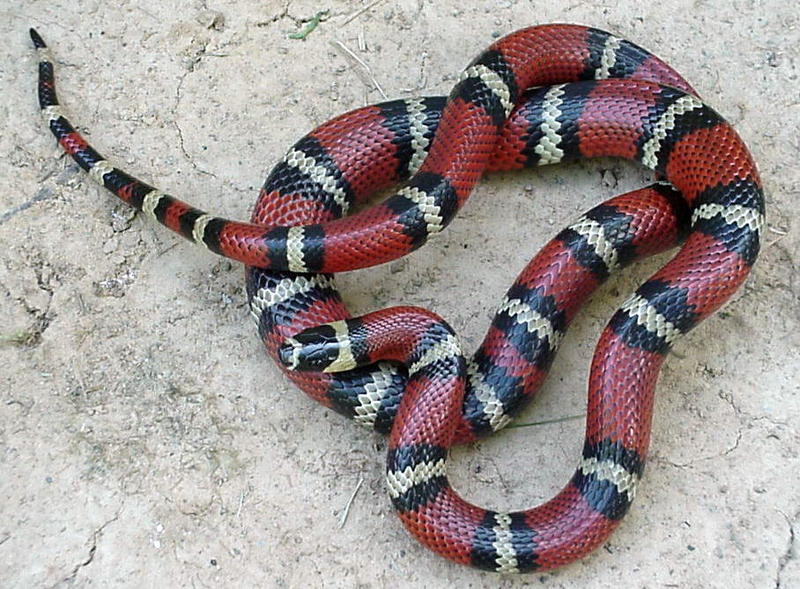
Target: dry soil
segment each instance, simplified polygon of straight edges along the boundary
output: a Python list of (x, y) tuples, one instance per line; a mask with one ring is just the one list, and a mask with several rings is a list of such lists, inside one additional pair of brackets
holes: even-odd
[[(7, 587), (285, 586), (400, 587), (800, 587), (797, 534), (800, 530), (798, 398), (800, 130), (800, 12), (795, 3), (776, 0), (695, 0), (571, 2), (386, 0), (200, 1), (1, 0), (0, 9), (0, 296), (0, 585)], [(64, 110), (103, 154), (151, 184), (229, 218), (246, 218), (267, 171), (299, 136), (338, 113), (387, 97), (446, 93), (462, 67), (494, 38), (524, 26), (549, 22), (577, 22), (606, 29), (647, 47), (674, 65), (741, 133), (759, 164), (767, 193), (768, 219), (762, 254), (748, 282), (722, 311), (679, 342), (661, 373), (648, 471), (632, 510), (614, 537), (589, 558), (554, 573), (505, 578), (457, 566), (428, 552), (408, 536), (392, 512), (382, 481), (386, 440), (307, 400), (267, 361), (246, 308), (241, 269), (145, 221), (92, 183), (57, 147), (39, 117), (35, 96), (36, 57), (26, 31), (35, 25), (53, 49)], [(466, 208), (441, 237), (401, 262), (340, 277), (347, 299), (357, 313), (400, 303), (424, 305), (442, 314), (461, 333), (467, 350), (477, 346), (499, 300), (525, 262), (563, 225), (601, 199), (644, 184), (648, 176), (636, 167), (611, 160), (495, 177), (482, 182)], [(454, 453), (452, 480), (468, 498), (501, 510), (528, 507), (556, 493), (573, 471), (581, 445), (587, 367), (598, 333), (619, 302), (667, 258), (660, 257), (611, 280), (574, 325), (542, 394), (521, 421), (549, 423), (514, 429)], [(303, 41), (286, 37), (324, 8), (328, 16)], [(338, 42), (350, 49), (369, 70), (347, 58)]]

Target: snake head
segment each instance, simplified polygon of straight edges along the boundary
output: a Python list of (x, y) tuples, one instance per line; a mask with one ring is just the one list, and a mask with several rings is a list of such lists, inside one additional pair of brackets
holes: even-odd
[(346, 339), (342, 338), (342, 329), (338, 324), (344, 322), (334, 322), (313, 327), (300, 332), (294, 336), (286, 339), (278, 349), (278, 357), (282, 364), (292, 370), (318, 372), (336, 372), (350, 369), (355, 367)]

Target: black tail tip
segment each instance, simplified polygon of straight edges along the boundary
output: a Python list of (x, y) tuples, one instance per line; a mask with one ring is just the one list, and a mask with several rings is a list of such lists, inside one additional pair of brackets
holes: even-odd
[(40, 48), (45, 48), (46, 46), (42, 38), (34, 28), (30, 28), (29, 33), (34, 45), (37, 49)]

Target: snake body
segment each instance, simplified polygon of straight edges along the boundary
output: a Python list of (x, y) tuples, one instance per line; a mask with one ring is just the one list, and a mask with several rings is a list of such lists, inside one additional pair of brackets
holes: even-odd
[[(520, 30), (496, 42), (468, 66), (449, 97), (395, 101), (353, 111), (329, 121), (296, 143), (264, 184), (250, 223), (237, 223), (207, 214), (116, 169), (86, 143), (60, 111), (55, 91), (52, 58), (38, 34), (30, 33), (40, 53), (39, 103), (58, 142), (95, 181), (174, 231), (221, 254), (247, 264), (247, 296), (267, 349), (297, 384), (317, 400), (380, 431), (391, 431), (387, 476), (392, 501), (408, 530), (427, 546), (453, 560), (504, 573), (549, 569), (580, 558), (605, 540), (629, 508), (643, 470), (649, 438), (653, 391), (660, 364), (676, 339), (725, 302), (745, 278), (757, 255), (764, 215), (763, 195), (755, 166), (739, 136), (669, 66), (637, 46), (597, 29), (568, 25), (549, 25)], [(611, 200), (586, 213), (543, 248), (519, 276), (504, 299), (480, 349), (467, 361), (450, 326), (429, 311), (403, 306), (352, 319), (343, 304), (330, 273), (386, 262), (414, 250), (449, 223), (483, 171), (506, 170), (597, 156), (618, 156), (640, 162), (667, 181)], [(622, 304), (601, 336), (592, 364), (585, 447), (576, 473), (558, 497), (532, 510), (504, 515), (469, 505), (452, 491), (445, 476), (447, 448), (502, 428), (524, 406), (544, 378), (567, 326), (589, 294), (613, 271), (640, 257), (671, 247), (688, 234), (680, 253)], [(351, 206), (410, 174), (410, 181), (386, 201), (345, 217)], [(405, 362), (408, 373), (392, 362)]]

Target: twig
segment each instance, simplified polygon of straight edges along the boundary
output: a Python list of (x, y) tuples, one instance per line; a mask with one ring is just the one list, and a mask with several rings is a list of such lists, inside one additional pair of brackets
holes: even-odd
[(355, 12), (344, 21), (341, 26), (345, 26), (378, 4), (385, 0), (374, 0), (374, 1), (360, 9)]
[(364, 481), (363, 477), (359, 477), (358, 482), (349, 499), (346, 504), (341, 517), (339, 525), (339, 529), (343, 528), (345, 524), (351, 508), (353, 502)]
[(784, 236), (780, 236), (766, 243), (765, 248), (766, 249), (770, 248), (782, 240)]
[(368, 65), (364, 62), (351, 50), (338, 40), (332, 40), (331, 43), (345, 58), (361, 67), (363, 69), (355, 69), (356, 73), (365, 85), (370, 86), (370, 83), (380, 94), (387, 101), (388, 97), (383, 90), (372, 73)]
[(767, 230), (778, 235), (778, 237), (770, 241), (766, 244), (765, 249), (772, 247), (774, 245), (783, 239), (790, 232), (783, 230), (771, 226), (767, 226)]
[(427, 82), (427, 78), (425, 72), (425, 63), (428, 57), (428, 53), (424, 50), (421, 54), (419, 73), (418, 80), (415, 86), (416, 87), (404, 88), (400, 91), (409, 93), (418, 92), (425, 87)]
[(586, 414), (577, 414), (579, 415), (574, 415), (551, 419), (534, 422), (521, 423), (517, 424), (512, 424), (507, 427), (509, 428), (515, 428), (535, 426), (551, 424), (564, 422), (581, 418), (585, 417)]
[(241, 513), (243, 508), (245, 493), (244, 489), (243, 488), (240, 492), (240, 497), (237, 511), (236, 516), (237, 519), (241, 517)]

